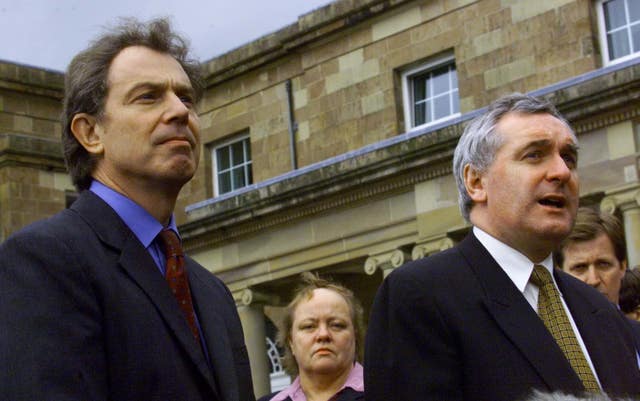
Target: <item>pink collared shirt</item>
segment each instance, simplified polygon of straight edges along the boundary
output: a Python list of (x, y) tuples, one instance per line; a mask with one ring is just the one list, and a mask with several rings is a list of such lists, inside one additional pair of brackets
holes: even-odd
[[(300, 378), (298, 376), (293, 383), (273, 397), (270, 401), (283, 401), (289, 398), (293, 401), (308, 401), (300, 385)], [(356, 362), (349, 374), (344, 384), (337, 393), (348, 387), (360, 392), (364, 392), (363, 369), (362, 365)]]

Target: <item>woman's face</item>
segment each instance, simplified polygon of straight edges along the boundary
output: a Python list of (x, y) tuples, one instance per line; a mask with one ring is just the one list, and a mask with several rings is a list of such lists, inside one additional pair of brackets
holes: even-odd
[(334, 374), (339, 375), (351, 368), (355, 359), (355, 332), (348, 304), (342, 296), (334, 291), (322, 288), (313, 290), (313, 295), (310, 299), (301, 301), (294, 310), (290, 344), (291, 349), (297, 363), (300, 374)]

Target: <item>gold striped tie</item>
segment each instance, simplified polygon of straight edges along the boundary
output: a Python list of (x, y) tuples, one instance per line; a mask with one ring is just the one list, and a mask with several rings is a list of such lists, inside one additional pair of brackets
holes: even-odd
[(548, 270), (544, 267), (539, 265), (535, 265), (534, 270), (531, 276), (531, 282), (539, 287), (538, 305), (538, 313), (543, 322), (562, 350), (566, 358), (581, 380), (586, 390), (590, 392), (600, 392), (600, 388), (594, 375), (581, 349), (561, 301), (559, 293), (554, 284), (551, 276)]

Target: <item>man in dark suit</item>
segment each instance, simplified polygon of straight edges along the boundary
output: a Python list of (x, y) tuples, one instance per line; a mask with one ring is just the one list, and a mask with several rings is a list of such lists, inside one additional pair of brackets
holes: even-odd
[[(606, 212), (598, 211), (582, 206), (578, 211), (575, 225), (569, 235), (565, 238), (554, 252), (554, 261), (562, 270), (591, 286), (600, 292), (614, 305), (619, 308), (622, 281), (627, 271), (627, 250), (622, 226), (617, 217)], [(637, 349), (640, 350), (640, 322), (629, 319), (628, 321), (634, 334)]]
[[(552, 267), (551, 251), (571, 230), (578, 205), (577, 140), (572, 130), (551, 104), (528, 96), (516, 94), (495, 101), (485, 113), (467, 126), (454, 154), (454, 174), (458, 186), (462, 213), (473, 226), (472, 232), (454, 248), (403, 266), (390, 274), (379, 289), (372, 309), (366, 342), (365, 365), (366, 400), (493, 400), (518, 400), (530, 394), (534, 389), (578, 394), (588, 389), (595, 392), (603, 390), (615, 395), (640, 395), (640, 374), (633, 352), (633, 340), (622, 317), (607, 300), (590, 287)], [(562, 333), (572, 338), (570, 347), (560, 346), (552, 332), (556, 332), (553, 323), (546, 324), (550, 304), (556, 307), (554, 316), (566, 323)], [(562, 349), (575, 351), (569, 359)], [(541, 275), (547, 277), (546, 282), (537, 281)]]
[[(66, 76), (63, 124), (64, 152), (70, 174), (80, 194), (72, 207), (45, 221), (35, 223), (10, 237), (0, 248), (0, 400), (202, 400), (241, 401), (254, 400), (249, 361), (235, 304), (225, 285), (195, 261), (181, 255), (173, 211), (179, 191), (192, 177), (198, 164), (201, 147), (196, 103), (203, 92), (198, 64), (189, 60), (185, 42), (172, 32), (166, 19), (144, 24), (129, 19), (103, 36), (72, 60)], [(171, 237), (166, 244), (160, 238)]]

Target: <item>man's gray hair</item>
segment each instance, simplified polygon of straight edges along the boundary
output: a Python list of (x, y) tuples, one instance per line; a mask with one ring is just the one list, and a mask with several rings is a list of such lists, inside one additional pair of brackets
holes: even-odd
[(526, 114), (549, 114), (566, 124), (575, 138), (573, 131), (566, 120), (557, 110), (553, 104), (543, 99), (519, 93), (513, 93), (497, 100), (488, 106), (486, 112), (475, 118), (466, 126), (455, 150), (453, 162), (453, 171), (458, 189), (459, 206), (463, 217), (468, 221), (473, 202), (466, 189), (464, 179), (464, 167), (469, 165), (479, 172), (486, 172), (493, 162), (496, 154), (502, 145), (504, 139), (496, 130), (496, 126), (502, 117), (511, 112)]

